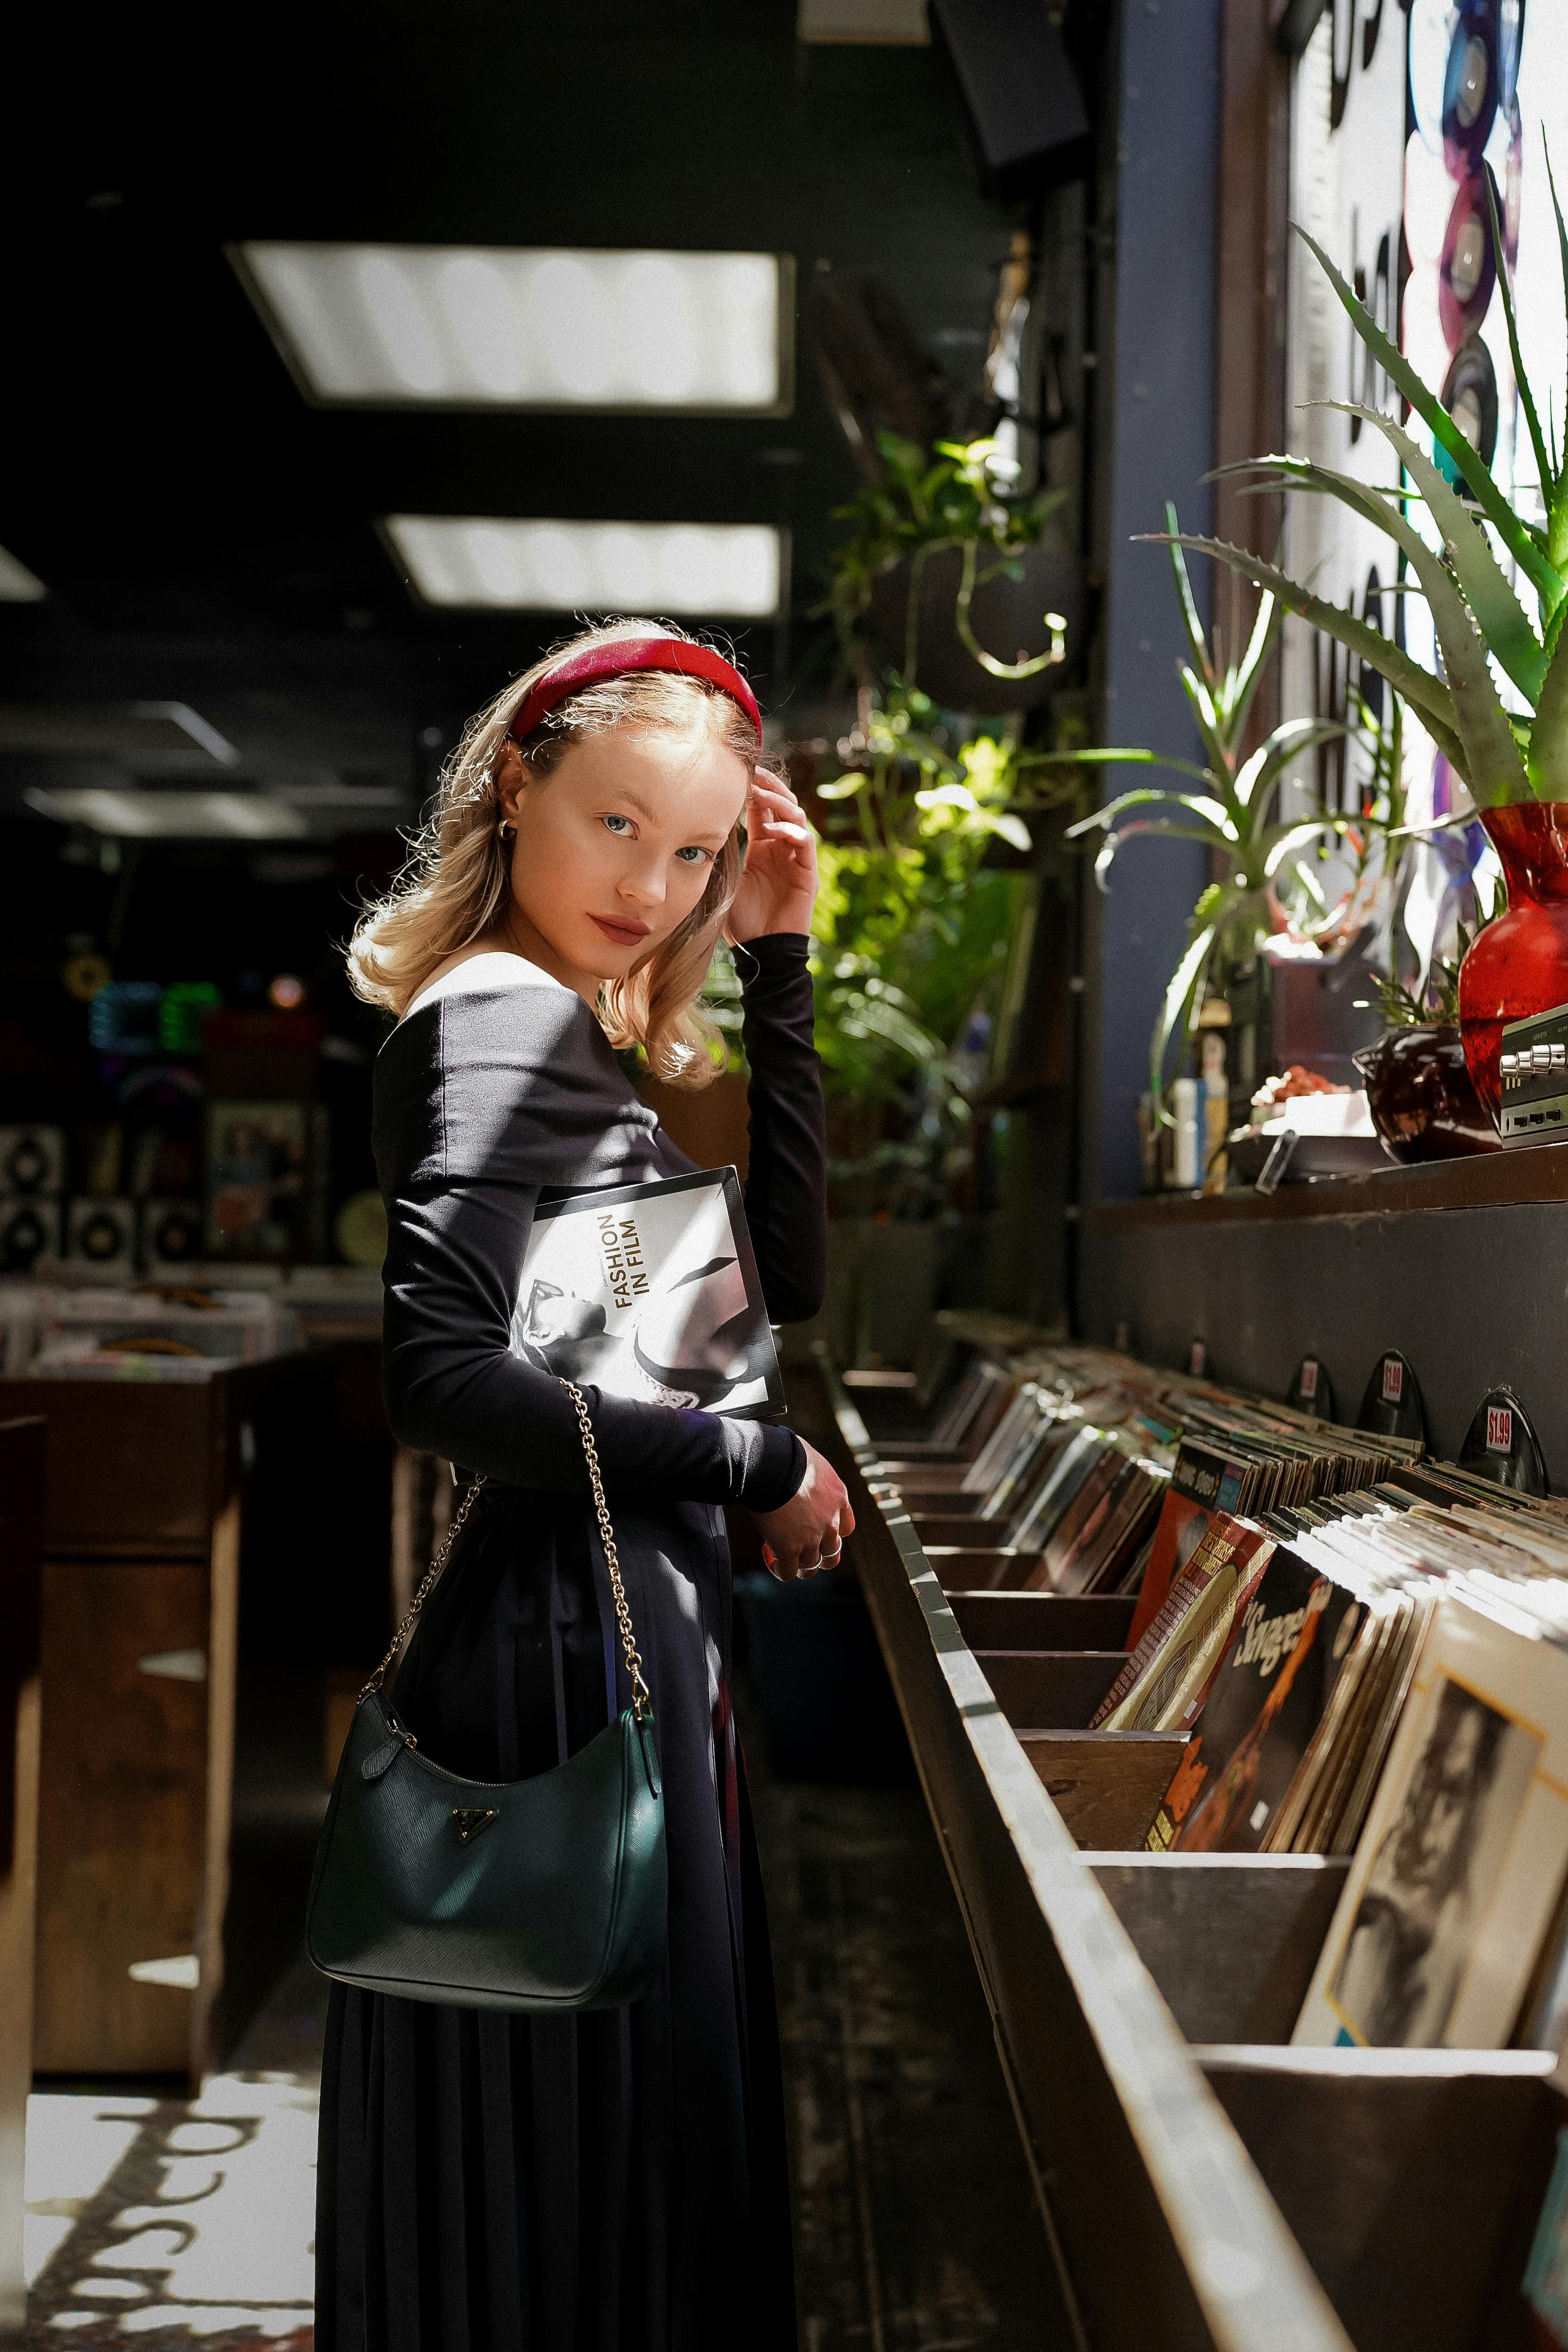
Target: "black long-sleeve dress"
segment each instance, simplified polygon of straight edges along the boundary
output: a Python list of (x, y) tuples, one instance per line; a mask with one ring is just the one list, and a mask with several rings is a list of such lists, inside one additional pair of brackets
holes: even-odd
[[(805, 1457), (787, 1429), (605, 1397), (584, 1387), (660, 1743), (669, 1874), (668, 1971), (643, 2000), (624, 2009), (542, 2018), (412, 2002), (332, 1987), (323, 2073), (318, 2200), (316, 2344), (326, 2352), (794, 2352), (795, 2332), (781, 2087), (771, 1968), (742, 1758), (730, 1709), (731, 1593), (721, 1503), (775, 1508), (796, 1489)], [(519, 960), (487, 958), (458, 970), (391, 1034), (375, 1066), (374, 1149), (391, 1229), (384, 1276), (386, 1402), (398, 1437), (487, 1476), (467, 1531), (421, 1620), (396, 1681), (397, 1710), (437, 1761), (478, 1779), (519, 1779), (563, 1761), (628, 1702), (573, 1405), (559, 1383), (509, 1351), (512, 1310), (533, 1211), (541, 1196), (669, 1176), (689, 1167), (626, 1082), (596, 1020), (580, 998)], [(771, 1316), (798, 1320), (821, 1303), (825, 1253), (823, 1114), (803, 937), (773, 935), (741, 951), (752, 1118), (747, 1214)]]

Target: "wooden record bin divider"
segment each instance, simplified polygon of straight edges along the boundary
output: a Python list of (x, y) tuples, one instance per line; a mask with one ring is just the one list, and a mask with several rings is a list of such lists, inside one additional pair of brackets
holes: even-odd
[(976, 1545), (924, 1548), (900, 1494), (837, 1377), (824, 1364), (823, 1443), (848, 1484), (858, 1523), (850, 1547), (963, 1911), (1079, 2344), (1103, 2352), (1497, 2352), (1530, 2342), (1518, 2290), (1563, 2115), (1546, 2055), (1525, 2052), (1295, 2050), (1288, 2042), (1349, 1864), (1315, 1856), (1151, 1855), (1142, 1843), (1185, 1743), (1180, 1737), (1089, 1731), (1084, 1727), (1123, 1657), (1131, 1600), (984, 1589), (994, 1559)]

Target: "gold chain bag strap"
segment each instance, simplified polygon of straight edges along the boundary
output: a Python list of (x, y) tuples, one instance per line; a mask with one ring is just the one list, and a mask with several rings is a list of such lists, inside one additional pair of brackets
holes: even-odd
[(522, 1780), (484, 1783), (451, 1772), (422, 1752), (381, 1685), (448, 1562), (485, 1481), (472, 1482), (384, 1656), (361, 1694), (318, 1851), (307, 1922), (310, 1956), (322, 1972), (364, 1990), (435, 2002), (535, 2012), (617, 2006), (640, 1997), (666, 1964), (667, 1871), (664, 1812), (651, 1702), (635, 1636), (586, 1402), (573, 1382), (563, 1381), (576, 1411), (632, 1702), (584, 1748), (553, 1768)]
[[(612, 1589), (616, 1616), (632, 1695), (634, 1714), (639, 1722), (651, 1718), (651, 1706), (623, 1580), (589, 1413), (582, 1392), (571, 1381), (560, 1380), (574, 1406), (592, 1488), (599, 1535)], [(382, 1661), (358, 1696), (362, 1699), (379, 1689), (445, 1570), (485, 1481), (482, 1475), (472, 1481)]]

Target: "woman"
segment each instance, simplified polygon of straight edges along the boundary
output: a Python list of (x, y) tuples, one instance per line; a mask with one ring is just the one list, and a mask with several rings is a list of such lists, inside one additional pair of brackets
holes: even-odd
[[(573, 1402), (555, 1378), (509, 1348), (523, 1252), (540, 1197), (672, 1175), (689, 1166), (623, 1076), (614, 1048), (637, 1044), (662, 1077), (699, 1084), (713, 1068), (694, 1003), (721, 929), (735, 943), (752, 1076), (748, 1219), (771, 1315), (796, 1320), (821, 1304), (825, 1240), (823, 1118), (805, 955), (816, 878), (812, 835), (788, 787), (762, 770), (756, 705), (737, 672), (692, 641), (641, 624), (588, 633), (515, 683), (468, 728), (411, 873), (359, 926), (349, 954), (355, 988), (400, 1017), (376, 1064), (375, 1150), (387, 1211), (385, 1391), (395, 1433), (487, 1481), (397, 1677), (396, 1709), (437, 1761), (473, 1778), (521, 1779), (574, 1754), (626, 1703)], [(771, 1974), (743, 1769), (730, 1708), (730, 1575), (721, 1505), (752, 1512), (775, 1573), (790, 1579), (833, 1562), (854, 1519), (832, 1467), (788, 1429), (602, 1395), (584, 1381), (658, 1733), (670, 1868), (667, 1969), (645, 1999), (620, 2010), (539, 2018), (400, 2001), (333, 1986), (323, 2076), (319, 2201), (317, 2344), (334, 2352), (703, 2352), (795, 2344), (781, 2095)]]

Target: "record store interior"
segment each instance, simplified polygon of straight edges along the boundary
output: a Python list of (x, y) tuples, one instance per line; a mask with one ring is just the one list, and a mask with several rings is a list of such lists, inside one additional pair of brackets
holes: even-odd
[[(41, 17), (8, 147), (11, 444), (0, 551), (0, 2343), (64, 2352), (1568, 2352), (1568, 121), (1565, 0), (780, 0), (341, 5), (204, 33), (189, 19)], [(461, 1208), (459, 1040), (510, 1068), (507, 1022), (559, 1003), (655, 1171), (612, 1234), (613, 1157), (524, 1214), (563, 1253), (595, 1220), (627, 1346), (565, 1276), (502, 1298), (495, 1390), (565, 1414), (566, 1472), (531, 1483), (410, 1403), (395, 1339), (421, 1311), (395, 1097), (426, 1038), (446, 1055), (407, 1087)], [(528, 850), (595, 761), (675, 760), (673, 722), (573, 721), (598, 693), (705, 714), (700, 757), (734, 789), (686, 903), (724, 886), (668, 1047), (627, 926), (565, 997)], [(654, 1956), (597, 2000), (439, 1973), (485, 1901), (500, 1971), (560, 1943), (529, 1822), (620, 1726), (662, 1872)], [(681, 2264), (721, 2163), (658, 2120), (658, 2065), (707, 2114), (679, 1974), (692, 1928), (672, 1649), (686, 1608), (742, 2167), (729, 2318)], [(509, 1606), (556, 1679), (541, 1773), (441, 1752), (426, 1653), (510, 1525)], [(657, 1219), (679, 1252), (711, 1209), (730, 1273), (753, 1348), (684, 1387)], [(470, 852), (506, 882), (404, 989), (369, 987), (365, 922), (425, 921)], [(710, 1563), (650, 1626), (647, 1530), (669, 1525)], [(377, 1822), (378, 1958), (338, 1932)], [(402, 1690), (376, 1664), (448, 1552)], [(439, 1889), (413, 1856), (415, 1786), (440, 1799)], [(518, 984), (464, 994), (465, 955), (521, 965)], [(588, 630), (592, 689), (547, 664)], [(675, 1442), (724, 1466), (672, 1486)], [(562, 1919), (592, 1874), (568, 1839)]]

